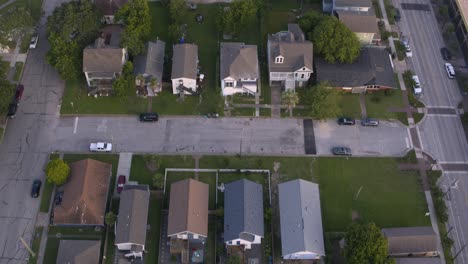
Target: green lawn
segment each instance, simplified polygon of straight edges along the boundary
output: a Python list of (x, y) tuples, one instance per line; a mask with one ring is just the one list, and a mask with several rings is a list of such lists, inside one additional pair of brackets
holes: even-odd
[(338, 104), (340, 108), (342, 117), (343, 116), (349, 117), (360, 118), (361, 116), (361, 110), (359, 102), (359, 95), (347, 93), (342, 93), (338, 101)]
[(59, 247), (60, 239), (53, 237), (48, 237), (46, 246), (45, 253), (43, 261), (44, 264), (55, 264), (56, 262), (58, 251)]
[[(42, 14), (42, 0), (17, 0), (0, 10), (0, 15), (5, 13), (7, 12), (13, 8), (25, 8), (30, 11), (33, 18), (36, 22), (38, 22)], [(0, 1), (4, 1), (5, 0), (0, 0)]]
[(16, 62), (15, 65), (15, 71), (13, 79), (15, 81), (19, 81), (21, 77), (21, 74), (23, 70), (24, 64), (23, 62)]
[(416, 226), (430, 225), (430, 219), (424, 216), (427, 211), (427, 207), (424, 196), (418, 181), (418, 176), (416, 172), (402, 172), (397, 170), (397, 160), (386, 158), (368, 158), (364, 159), (356, 158), (345, 159), (329, 158), (319, 158), (314, 165), (314, 174), (318, 175), (321, 195), (322, 214), (325, 231), (343, 231), (349, 225), (353, 211), (361, 219), (374, 222), (380, 227)]
[(4, 133), (5, 131), (3, 127), (0, 127), (0, 144), (2, 142)]
[[(265, 17), (263, 22), (265, 28), (261, 31), (266, 35), (263, 37), (266, 42), (267, 39), (266, 34), (273, 34), (278, 32), (287, 30), (287, 24), (295, 21), (295, 17), (293, 13), (288, 11), (286, 11), (270, 10), (266, 12)], [(287, 1), (281, 1), (284, 2), (289, 2)]]
[(32, 251), (37, 255), (34, 257), (30, 255), (29, 257), (28, 264), (36, 264), (38, 251), (39, 251), (40, 245), (43, 229), (43, 227), (36, 227), (33, 234), (33, 238), (31, 247)]
[(171, 43), (169, 42), (168, 27), (170, 23), (170, 16), (167, 8), (163, 6), (161, 2), (148, 2), (150, 10), (151, 16), (151, 39), (155, 40), (158, 38), (166, 42), (166, 50), (168, 50)]
[(177, 100), (179, 96), (172, 93), (172, 87), (169, 88), (164, 90), (160, 93), (156, 97), (152, 98), (152, 110), (161, 114), (174, 115), (188, 115), (199, 114), (198, 106), (199, 104), (199, 96), (185, 96), (184, 101), (179, 101)]
[(366, 94), (365, 97), (366, 108), (368, 117), (374, 118), (389, 119), (397, 119), (397, 115), (395, 112), (391, 112), (388, 110), (392, 107), (400, 108), (404, 107), (401, 90), (397, 90), (393, 90), (393, 92), (389, 92), (388, 91), (386, 95), (385, 92), (381, 91), (370, 94)]
[(148, 224), (151, 226), (147, 233), (146, 243), (146, 247), (147, 253), (145, 256), (145, 263), (151, 264), (154, 263), (158, 263), (159, 246), (160, 234), (161, 221), (162, 207), (162, 199), (163, 198), (151, 193), (150, 200), (148, 218)]

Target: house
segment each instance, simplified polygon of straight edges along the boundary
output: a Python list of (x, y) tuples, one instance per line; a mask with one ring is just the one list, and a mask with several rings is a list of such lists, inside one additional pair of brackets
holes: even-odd
[(236, 94), (246, 94), (253, 95), (258, 92), (259, 78), (260, 77), (259, 70), (257, 47), (256, 45), (246, 45), (243, 43), (233, 43), (221, 42), (220, 47), (220, 74), (222, 95), (224, 96)]
[(388, 253), (390, 257), (433, 257), (439, 255), (437, 244), (437, 236), (432, 227), (433, 226), (425, 226), (421, 227), (414, 227), (392, 228), (386, 228), (382, 229), (382, 232), (387, 239), (388, 243)]
[(183, 92), (185, 94), (197, 94), (198, 63), (198, 47), (193, 44), (186, 44), (177, 44), (173, 46), (172, 71), (171, 75), (173, 91), (173, 94), (179, 94)]
[(298, 24), (288, 24), (288, 31), (282, 31), (268, 36), (268, 42), (267, 47), (268, 51), (269, 79), (270, 85), (277, 84), (281, 85), (283, 90), (295, 90), (296, 87), (301, 87), (306, 85), (313, 71), (312, 62), (313, 64), (313, 46), (312, 42), (306, 40), (303, 33)]
[(144, 252), (146, 239), (148, 213), (150, 194), (148, 185), (125, 185), (120, 195), (120, 201), (117, 222), (115, 226), (115, 244), (119, 250), (129, 250), (133, 252)]
[(426, 257), (412, 257), (414, 258), (408, 257), (410, 258), (394, 258), (395, 262), (395, 264), (442, 264), (441, 259), (437, 257), (428, 258)]
[[(180, 254), (182, 263), (188, 263), (190, 258), (196, 253), (198, 256), (203, 255), (205, 242), (208, 234), (208, 206), (209, 188), (208, 184), (203, 183), (193, 179), (186, 179), (171, 184), (170, 193), (168, 220), (167, 235), (170, 240), (170, 254)], [(191, 261), (194, 262), (203, 262), (203, 258), (199, 261)]]
[(92, 264), (96, 264), (100, 263), (100, 256), (101, 240), (60, 240), (59, 245), (57, 256), (56, 263), (65, 264), (79, 264), (83, 263)]
[(129, 0), (94, 0), (94, 2), (97, 7), (101, 12), (103, 16), (103, 22), (106, 24), (113, 24), (117, 22), (118, 21), (114, 21), (114, 17), (118, 10), (125, 5), (128, 1)]
[(325, 256), (322, 223), (320, 201), (319, 188), (317, 184), (300, 179), (278, 184), (279, 194), (280, 225), (281, 233), (282, 255), (284, 260), (303, 259), (319, 259)]
[(315, 75), (314, 77), (317, 82), (327, 82), (334, 87), (342, 89), (345, 91), (356, 93), (363, 93), (367, 91), (375, 91), (379, 90), (392, 89), (397, 87), (395, 76), (393, 70), (393, 64), (390, 55), (386, 50), (378, 48), (363, 48), (357, 60), (351, 64), (341, 63), (331, 64), (320, 58), (315, 58)]
[(372, 1), (370, 0), (333, 0), (333, 11), (341, 10), (346, 11), (353, 11), (368, 12), (372, 7), (373, 9)]
[(358, 38), (362, 45), (369, 45), (373, 43), (375, 38), (378, 33), (377, 20), (374, 9), (372, 8), (367, 11), (361, 11), (339, 10), (335, 11), (337, 18), (351, 30)]
[(85, 159), (70, 164), (71, 172), (68, 180), (63, 186), (63, 197), (61, 203), (53, 207), (53, 224), (57, 225), (76, 226), (104, 226), (104, 219), (110, 180), (112, 173), (112, 165), (110, 164), (91, 159)]
[(120, 37), (123, 28), (119, 25), (111, 25), (104, 28), (100, 37), (95, 41), (94, 45), (87, 47), (83, 50), (83, 69), (88, 87), (95, 92), (100, 91), (110, 91), (112, 88), (112, 82), (122, 74), (123, 66), (128, 59), (127, 50), (124, 48), (119, 47)]
[(263, 192), (262, 185), (245, 179), (241, 179), (227, 184), (225, 184), (224, 197), (224, 241), (227, 247), (234, 246), (240, 246), (244, 248), (244, 250), (251, 249), (251, 244), (261, 244), (261, 240), (264, 236), (263, 207)]
[[(146, 50), (145, 54), (135, 56), (133, 64), (134, 66), (134, 74), (137, 76), (136, 81), (136, 85), (144, 88), (148, 95), (153, 96), (157, 93), (162, 91), (162, 81), (164, 60), (165, 48), (165, 42), (158, 40), (155, 42), (148, 42), (146, 45)], [(142, 76), (141, 80), (137, 77)]]

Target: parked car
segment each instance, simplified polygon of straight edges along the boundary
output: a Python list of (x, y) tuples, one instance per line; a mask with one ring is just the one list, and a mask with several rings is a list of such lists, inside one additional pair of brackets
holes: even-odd
[(450, 51), (445, 47), (444, 47), (440, 49), (441, 54), (444, 60), (451, 60), (452, 57)]
[(367, 118), (361, 120), (361, 125), (364, 126), (377, 126), (379, 125), (379, 121), (375, 119)]
[(15, 100), (14, 102), (10, 103), (8, 110), (7, 117), (12, 118), (14, 118), (16, 116), (17, 108), (18, 105)]
[(408, 43), (407, 45), (406, 43), (405, 47), (405, 51), (406, 57), (412, 57), (412, 51)]
[(140, 121), (145, 122), (154, 122), (158, 121), (158, 114), (156, 113), (141, 113), (139, 117)]
[(338, 122), (339, 125), (355, 125), (355, 119), (346, 117), (343, 117), (339, 118), (337, 122)]
[(451, 79), (455, 78), (455, 71), (453, 66), (449, 63), (445, 63), (445, 67), (448, 77)]
[(341, 147), (334, 147), (332, 148), (332, 152), (334, 155), (343, 156), (352, 156), (351, 149), (347, 147), (343, 147), (339, 146)]
[(417, 97), (418, 96), (422, 94), (422, 87), (421, 87), (419, 79), (417, 75), (413, 75), (412, 78), (414, 82), (413, 91), (414, 89), (414, 93)]
[(117, 193), (120, 193), (123, 189), (124, 186), (126, 182), (126, 177), (124, 175), (120, 175), (118, 178), (117, 185)]
[(36, 198), (39, 196), (41, 186), (42, 182), (41, 181), (36, 179), (36, 180), (33, 181), (33, 183), (31, 191), (31, 197)]
[(108, 152), (112, 151), (112, 144), (110, 143), (100, 142), (96, 142), (98, 143), (91, 143), (90, 146), (90, 151), (95, 152)]
[(399, 9), (400, 8), (395, 8), (395, 14), (394, 18), (396, 22), (399, 22), (401, 19), (401, 13)]
[(31, 49), (35, 49), (37, 47), (38, 39), (38, 34), (36, 33), (34, 34), (33, 35), (30, 42), (29, 48)]
[(21, 100), (24, 89), (24, 86), (20, 84), (19, 83), (16, 87), (15, 96), (14, 100), (19, 104), (20, 99)]

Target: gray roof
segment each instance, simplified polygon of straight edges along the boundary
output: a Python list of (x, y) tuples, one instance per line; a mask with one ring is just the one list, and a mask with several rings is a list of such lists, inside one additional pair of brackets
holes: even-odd
[(226, 77), (230, 77), (234, 79), (248, 78), (259, 79), (259, 69), (257, 47), (256, 45), (246, 45), (243, 43), (234, 43), (220, 42), (220, 75), (221, 79), (225, 79)]
[(378, 33), (377, 19), (374, 11), (372, 7), (368, 12), (352, 11), (347, 11), (337, 10), (336, 12), (340, 21), (344, 23), (350, 30), (356, 33)]
[(281, 229), (282, 253), (283, 256), (305, 251), (314, 253), (321, 256), (325, 256), (320, 202), (319, 187), (317, 184), (300, 179), (278, 184), (279, 192), (280, 224)]
[(95, 5), (99, 8), (104, 16), (111, 15), (115, 15), (120, 8), (128, 2), (127, 0), (94, 0)]
[(198, 47), (193, 44), (189, 44), (177, 44), (173, 46), (172, 71), (171, 75), (171, 79), (183, 78), (196, 79), (197, 77), (198, 52)]
[(155, 42), (148, 42), (146, 45), (146, 53), (141, 55), (136, 56), (134, 59), (134, 72), (136, 75), (141, 74), (146, 74), (152, 76), (159, 81), (163, 80), (162, 79), (163, 70), (165, 47), (165, 42), (158, 40)]
[(108, 73), (121, 73), (123, 66), (122, 62), (124, 55), (124, 49), (120, 48), (85, 48), (83, 51), (83, 72)]
[(422, 257), (420, 258), (410, 257), (408, 258), (394, 258), (396, 264), (440, 264), (442, 263), (440, 258), (432, 257)]
[(363, 48), (359, 57), (353, 64), (339, 64), (341, 63), (332, 64), (328, 63), (321, 58), (317, 57), (315, 59), (317, 81), (322, 82), (327, 81), (332, 85), (338, 87), (355, 87), (369, 85), (376, 85), (392, 87), (396, 87), (395, 75), (394, 74), (389, 54), (386, 50), (378, 48)]
[(252, 235), (264, 237), (263, 208), (263, 192), (262, 185), (245, 179), (241, 179), (227, 184), (225, 185), (224, 198), (224, 236), (225, 242), (235, 239), (242, 238), (246, 240), (252, 240)]
[[(270, 52), (268, 60), (269, 62), (269, 72), (293, 72), (301, 68), (306, 67), (312, 70), (313, 52), (313, 45), (311, 41), (306, 41), (300, 28), (297, 24), (288, 24), (288, 31), (283, 31), (268, 36), (268, 47)], [(283, 64), (275, 63), (275, 58), (280, 55), (284, 57)]]
[(393, 228), (386, 228), (382, 229), (383, 234), (384, 234), (388, 241), (388, 251), (389, 255), (398, 254), (412, 254), (430, 252), (434, 252), (438, 251), (437, 244), (437, 237), (432, 227), (433, 226), (424, 226), (422, 227), (415, 227)]
[(372, 4), (371, 0), (334, 0), (335, 2), (335, 6), (342, 7), (371, 7), (372, 5)]
[(146, 190), (142, 190), (138, 188), (126, 189), (123, 190), (120, 195), (120, 201), (119, 210), (116, 229), (115, 244), (126, 243), (130, 243), (144, 245), (146, 240), (147, 222), (149, 202), (150, 195), (149, 188), (146, 184)]
[(94, 264), (98, 264), (100, 259), (100, 254), (101, 240), (60, 240), (56, 263), (65, 264), (76, 264), (85, 263)]

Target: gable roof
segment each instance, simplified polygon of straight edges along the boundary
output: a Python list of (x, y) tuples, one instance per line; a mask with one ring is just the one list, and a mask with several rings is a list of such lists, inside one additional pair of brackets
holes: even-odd
[(372, 5), (372, 4), (371, 0), (334, 0), (335, 2), (335, 6), (340, 7), (371, 7)]
[(107, 199), (107, 195), (109, 187), (109, 181), (112, 171), (111, 172), (112, 165), (92, 159), (84, 159), (70, 164), (71, 172), (68, 182), (64, 184), (64, 190), (63, 199), (60, 205), (54, 206), (54, 215), (53, 222), (56, 224), (82, 225), (103, 225)]
[(100, 254), (101, 240), (60, 240), (56, 263), (67, 264), (77, 264), (84, 263), (95, 264), (99, 263), (100, 258)]
[(332, 85), (338, 87), (354, 87), (370, 85), (376, 85), (392, 87), (396, 87), (396, 82), (389, 54), (386, 50), (378, 48), (362, 48), (359, 58), (351, 64), (343, 64), (339, 63), (333, 64), (328, 63), (321, 58), (317, 57), (315, 59), (317, 81), (322, 82), (327, 81)]
[(351, 11), (337, 10), (336, 12), (339, 20), (345, 24), (352, 32), (359, 33), (378, 33), (377, 19), (374, 11), (372, 7), (368, 12), (355, 11)]
[(155, 42), (148, 42), (146, 45), (146, 53), (141, 55), (135, 56), (134, 61), (134, 72), (136, 75), (141, 74), (147, 74), (152, 76), (159, 81), (163, 80), (162, 79), (163, 70), (165, 47), (165, 42), (158, 40)]
[(208, 231), (208, 203), (209, 185), (192, 179), (186, 179), (171, 184), (168, 223), (168, 237), (183, 232), (189, 232), (207, 237)]
[(221, 79), (226, 79), (224, 78), (230, 77), (237, 80), (238, 79), (245, 78), (258, 79), (259, 77), (258, 54), (256, 45), (246, 45), (243, 43), (236, 43), (220, 42), (220, 75)]
[(224, 198), (224, 238), (225, 242), (240, 238), (247, 240), (251, 239), (252, 235), (264, 237), (263, 208), (263, 192), (262, 185), (245, 179), (241, 179), (227, 184), (225, 185)]
[[(269, 64), (269, 72), (293, 72), (301, 68), (306, 67), (312, 71), (313, 51), (313, 43), (305, 40), (301, 28), (296, 24), (288, 24), (288, 31), (282, 31), (268, 36)], [(275, 63), (275, 58), (280, 55), (284, 57), (283, 64)]]
[(197, 77), (198, 52), (198, 45), (184, 43), (186, 44), (177, 44), (173, 46), (172, 71), (171, 75), (171, 79), (183, 78), (196, 79)]
[(148, 211), (150, 195), (148, 185), (139, 185), (144, 188), (137, 187), (133, 189), (131, 184), (129, 187), (123, 189), (120, 195), (120, 199), (119, 210), (116, 228), (115, 244), (126, 243), (145, 245), (146, 238)]
[(128, 0), (94, 0), (95, 5), (99, 8), (104, 16), (111, 16), (115, 15), (120, 8), (128, 2)]
[(321, 212), (319, 190), (318, 184), (299, 179), (279, 184), (279, 200), (282, 253), (283, 256), (300, 252), (311, 252), (321, 256), (325, 256)]
[(122, 71), (125, 52), (123, 48), (108, 47), (102, 48), (92, 48), (88, 47), (83, 50), (83, 72), (111, 73), (119, 73)]
[(421, 227), (415, 227), (393, 228), (386, 228), (382, 229), (383, 234), (384, 234), (388, 241), (388, 251), (389, 255), (395, 254), (414, 253), (418, 253), (438, 251), (437, 246), (437, 239), (436, 235), (431, 226), (425, 226)]

